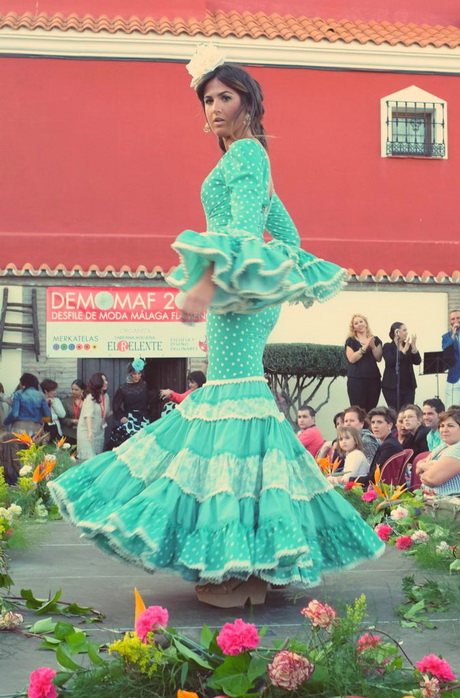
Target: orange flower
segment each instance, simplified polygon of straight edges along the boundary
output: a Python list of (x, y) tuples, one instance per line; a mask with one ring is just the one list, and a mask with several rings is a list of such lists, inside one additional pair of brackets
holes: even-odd
[(50, 475), (57, 463), (57, 459), (53, 456), (45, 456), (44, 462), (40, 463), (35, 469), (32, 478), (33, 482), (37, 483), (41, 481)]
[(199, 698), (198, 694), (194, 692), (191, 692), (182, 690), (178, 690), (177, 693), (177, 698)]
[(141, 596), (136, 587), (134, 588), (135, 604), (135, 624), (137, 623), (138, 619), (142, 612), (146, 610), (146, 607), (144, 602)]
[(67, 437), (63, 436), (56, 442), (55, 441), (57, 449), (58, 448), (61, 448), (64, 444), (66, 442), (66, 438)]
[(338, 457), (332, 464), (327, 457), (316, 460), (321, 470), (324, 475), (333, 475), (337, 469), (340, 465), (340, 460)]
[(4, 443), (7, 443), (17, 442), (26, 444), (29, 449), (34, 442), (31, 436), (24, 431), (20, 433), (13, 432), (12, 431), (13, 435), (17, 438), (9, 440)]

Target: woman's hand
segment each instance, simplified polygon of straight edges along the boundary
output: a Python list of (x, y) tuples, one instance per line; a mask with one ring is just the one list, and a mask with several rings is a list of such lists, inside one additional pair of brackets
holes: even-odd
[(120, 419), (120, 423), (123, 424), (127, 423), (128, 422), (128, 418), (127, 417), (123, 417)]
[(172, 393), (173, 391), (170, 389), (162, 389), (164, 390), (160, 390), (160, 395), (161, 399), (167, 399), (167, 400), (171, 399)]
[(213, 298), (216, 287), (212, 279), (214, 266), (212, 263), (206, 270), (201, 278), (188, 292), (185, 297), (185, 301), (182, 310), (182, 315), (181, 320), (185, 323), (195, 321), (197, 315), (206, 312)]
[(92, 432), (88, 432), (88, 437), (87, 437), (89, 442), (92, 442), (93, 438), (93, 434)]
[(417, 353), (418, 351), (416, 344), (417, 337), (415, 334), (410, 337), (410, 341), (412, 353)]

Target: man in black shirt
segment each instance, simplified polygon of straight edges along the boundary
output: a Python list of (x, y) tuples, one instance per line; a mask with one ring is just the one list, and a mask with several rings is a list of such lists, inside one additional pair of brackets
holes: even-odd
[(396, 413), (392, 408), (386, 407), (376, 407), (367, 414), (370, 421), (371, 431), (380, 444), (373, 458), (368, 476), (356, 478), (356, 481), (366, 486), (372, 481), (374, 481), (376, 466), (382, 467), (389, 457), (402, 451), (403, 447), (399, 442), (392, 434), (396, 421)]

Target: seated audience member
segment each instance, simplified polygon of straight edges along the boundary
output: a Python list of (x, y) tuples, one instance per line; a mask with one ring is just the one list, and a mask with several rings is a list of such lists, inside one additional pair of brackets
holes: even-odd
[(374, 478), (377, 466), (382, 467), (391, 456), (401, 452), (403, 448), (396, 438), (392, 435), (392, 431), (395, 425), (396, 419), (396, 413), (392, 408), (380, 406), (373, 409), (368, 413), (372, 432), (380, 444), (373, 458), (368, 475), (363, 477), (356, 478), (356, 481), (364, 485), (368, 485)]
[(344, 485), (351, 479), (355, 479), (361, 476), (365, 477), (368, 475), (370, 464), (363, 451), (363, 443), (359, 432), (355, 428), (344, 426), (337, 429), (338, 452), (344, 460), (343, 474), (338, 477), (328, 477), (329, 481), (333, 484)]
[[(337, 437), (335, 436), (333, 440), (325, 441), (323, 445), (315, 456), (318, 458), (328, 458), (331, 463), (339, 459), (340, 463), (337, 470), (342, 471), (344, 459), (339, 453), (337, 447)], [(344, 412), (340, 412), (333, 416), (333, 422), (335, 430), (344, 425), (343, 424)]]
[(428, 427), (423, 426), (422, 421), (423, 414), (421, 409), (417, 406), (412, 404), (405, 405), (404, 420), (404, 427), (409, 432), (402, 445), (404, 449), (413, 449), (413, 459), (419, 454), (428, 451), (427, 436), (430, 430)]
[(401, 445), (403, 445), (405, 441), (409, 434), (409, 433), (404, 424), (405, 406), (397, 413), (396, 430), (396, 437)]
[(343, 411), (334, 415), (333, 422), (336, 429), (337, 429), (342, 426), (344, 426), (344, 418), (345, 412)]
[(427, 496), (446, 497), (460, 494), (460, 407), (456, 406), (450, 408), (439, 416), (439, 428), (442, 441), (427, 458), (417, 463), (417, 471), (420, 477)]
[(424, 426), (430, 429), (427, 435), (427, 441), (428, 449), (430, 452), (437, 446), (441, 444), (441, 436), (438, 428), (439, 424), (439, 415), (445, 411), (444, 403), (438, 398), (424, 400), (422, 409), (423, 417), (422, 417)]
[(316, 425), (316, 411), (311, 406), (305, 405), (299, 409), (297, 419), (299, 430), (296, 435), (305, 448), (310, 452), (313, 457), (317, 455), (325, 441), (320, 431)]
[(170, 389), (164, 389), (160, 390), (160, 397), (171, 401), (175, 403), (180, 403), (191, 393), (195, 390), (202, 387), (206, 381), (206, 377), (202, 371), (194, 371), (189, 374), (187, 379), (188, 383), (188, 390), (183, 393), (178, 393)]
[(377, 440), (372, 433), (367, 427), (367, 420), (365, 411), (361, 407), (354, 405), (345, 410), (344, 415), (344, 426), (352, 427), (358, 431), (363, 444), (363, 451), (369, 463), (371, 463), (379, 445)]

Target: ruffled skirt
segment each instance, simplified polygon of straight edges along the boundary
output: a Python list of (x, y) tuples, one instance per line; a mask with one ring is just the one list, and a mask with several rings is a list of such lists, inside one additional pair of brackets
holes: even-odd
[(143, 429), (113, 452), (104, 453), (69, 470), (48, 486), (63, 515), (105, 551), (152, 572), (158, 569), (168, 569), (195, 583), (220, 582), (233, 577), (244, 579), (253, 574), (271, 583), (309, 587), (319, 584), (322, 573), (348, 568), (382, 553), (385, 546), (358, 514), (327, 482), (313, 459), (300, 443), (289, 424), (278, 410), (264, 379), (256, 377), (234, 381), (217, 381), (193, 392), (169, 415)]

